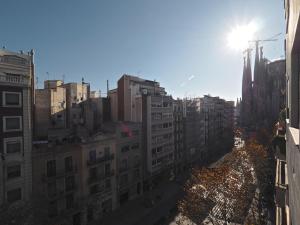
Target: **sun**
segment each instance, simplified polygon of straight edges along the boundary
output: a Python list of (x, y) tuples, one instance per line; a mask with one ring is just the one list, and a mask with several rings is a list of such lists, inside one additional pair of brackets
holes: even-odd
[(231, 48), (237, 50), (245, 50), (248, 46), (250, 40), (253, 40), (255, 34), (257, 30), (257, 25), (253, 22), (248, 23), (250, 24), (243, 25), (239, 25), (233, 28), (230, 32), (227, 37), (228, 45)]

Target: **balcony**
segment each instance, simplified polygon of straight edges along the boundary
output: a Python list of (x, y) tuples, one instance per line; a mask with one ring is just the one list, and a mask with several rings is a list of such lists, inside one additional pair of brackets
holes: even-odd
[(276, 205), (279, 207), (285, 207), (286, 202), (287, 188), (287, 173), (286, 162), (283, 160), (277, 159), (276, 162), (276, 171), (275, 190), (275, 197)]
[(72, 167), (69, 171), (62, 170), (60, 171), (53, 171), (53, 173), (49, 174), (43, 174), (42, 176), (42, 180), (45, 182), (53, 181), (54, 179), (58, 179), (64, 177), (74, 175), (78, 173), (78, 171), (77, 166)]
[(30, 86), (31, 82), (30, 78), (27, 76), (22, 75), (18, 76), (12, 75), (0, 74), (0, 83), (4, 83), (5, 85), (14, 86)]
[(105, 156), (98, 158), (94, 160), (88, 160), (87, 162), (87, 166), (90, 166), (99, 164), (104, 162), (113, 160), (114, 158), (114, 154), (108, 154), (110, 155), (105, 155)]
[(92, 184), (100, 182), (107, 178), (114, 176), (115, 172), (114, 174), (114, 170), (111, 170), (111, 171), (101, 174), (98, 175), (93, 177), (89, 177), (88, 180), (88, 184)]
[(67, 189), (56, 190), (54, 193), (48, 193), (48, 199), (51, 200), (55, 200), (64, 198), (66, 195), (78, 190), (78, 186), (76, 185), (72, 185), (74, 186), (70, 187)]

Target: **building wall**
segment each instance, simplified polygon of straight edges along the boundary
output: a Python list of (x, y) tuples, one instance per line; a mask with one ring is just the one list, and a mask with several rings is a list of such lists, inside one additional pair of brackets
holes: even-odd
[(109, 95), (111, 111), (111, 119), (113, 122), (117, 122), (118, 120), (118, 96), (117, 89), (115, 89), (110, 91), (109, 91), (108, 95)]
[(290, 209), (291, 224), (300, 224), (300, 201), (299, 197), (300, 189), (300, 166), (299, 164), (300, 156), (298, 148), (299, 148), (299, 73), (300, 69), (299, 62), (300, 27), (299, 23), (300, 7), (300, 2), (295, 0), (285, 1), (286, 21), (287, 30), (286, 37), (286, 68), (287, 88), (288, 116), (289, 118), (287, 126), (287, 149), (286, 153), (288, 176), (289, 207)]
[(86, 143), (82, 144), (82, 160), (81, 164), (82, 168), (82, 185), (83, 199), (85, 199), (84, 218), (84, 222), (88, 221), (89, 222), (101, 218), (106, 213), (116, 209), (117, 205), (116, 184), (116, 140), (114, 136), (97, 135), (92, 137)]
[(117, 185), (118, 205), (121, 205), (127, 201), (135, 198), (142, 194), (143, 170), (142, 158), (143, 154), (142, 149), (141, 138), (142, 134), (141, 129), (141, 123), (129, 123), (124, 122), (116, 124), (116, 133), (117, 143), (116, 156), (117, 180)]
[[(31, 157), (32, 149), (31, 145), (32, 141), (32, 102), (33, 100), (32, 95), (33, 91), (32, 86), (32, 80), (34, 80), (33, 67), (33, 51), (27, 54), (10, 52), (5, 50), (0, 50), (0, 158), (0, 205), (7, 203), (11, 204), (22, 200), (26, 201), (30, 199), (32, 191), (32, 176)], [(6, 117), (11, 117), (16, 115), (19, 119), (20, 129), (16, 130), (6, 130), (4, 121)], [(18, 95), (19, 104), (13, 106), (9, 105), (5, 105), (5, 93), (12, 93), (12, 92)], [(14, 143), (20, 148), (15, 152), (8, 152), (8, 145), (10, 145)], [(13, 171), (19, 171), (13, 175), (9, 172), (13, 167), (18, 170), (13, 170)]]
[[(82, 183), (81, 150), (80, 144), (66, 144), (62, 146), (51, 146), (47, 144), (35, 144), (33, 155), (33, 199), (34, 207), (37, 207), (40, 211), (39, 215), (41, 219), (52, 224), (56, 224), (58, 219), (62, 224), (81, 224), (83, 217), (83, 206), (84, 202), (82, 196), (82, 192), (81, 185)], [(66, 158), (71, 158), (71, 163), (69, 164), (66, 162)], [(49, 169), (49, 163), (53, 163), (53, 169)], [(70, 167), (66, 169), (67, 163)]]
[[(36, 134), (37, 138), (47, 137), (49, 129), (54, 128), (66, 128), (66, 91), (64, 87), (53, 87), (53, 84), (51, 89), (37, 89), (35, 93), (35, 116), (36, 114), (35, 120)], [(50, 84), (47, 83), (48, 87)]]
[(147, 172), (152, 176), (160, 173), (169, 168), (173, 166), (174, 160), (174, 152), (173, 119), (173, 113), (172, 98), (169, 96), (158, 96), (145, 95), (143, 98), (145, 102), (143, 106), (143, 111), (145, 111), (145, 117), (143, 117), (143, 123), (145, 128), (146, 126), (146, 131), (143, 135), (145, 136), (147, 157), (146, 160), (147, 168)]

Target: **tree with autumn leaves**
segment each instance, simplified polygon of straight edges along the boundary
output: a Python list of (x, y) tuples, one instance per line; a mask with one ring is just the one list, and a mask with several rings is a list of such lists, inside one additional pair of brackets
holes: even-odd
[[(267, 149), (253, 140), (249, 140), (243, 148), (235, 149), (230, 153), (226, 155), (222, 163), (218, 166), (214, 168), (206, 168), (194, 169), (190, 178), (186, 184), (185, 189), (185, 197), (179, 203), (178, 208), (181, 215), (177, 222), (179, 224), (202, 224), (205, 222), (209, 222), (213, 224), (223, 224), (227, 222), (243, 224), (247, 221), (247, 224), (257, 224), (255, 213), (258, 214), (257, 210), (253, 205), (253, 200), (255, 197), (255, 193), (258, 188), (264, 188), (266, 184), (266, 173), (268, 165), (267, 158)], [(190, 223), (185, 222), (190, 220)]]

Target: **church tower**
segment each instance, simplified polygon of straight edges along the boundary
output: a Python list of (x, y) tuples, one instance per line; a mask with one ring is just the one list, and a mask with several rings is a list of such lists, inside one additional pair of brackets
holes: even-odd
[(251, 49), (247, 49), (247, 59), (244, 58), (243, 80), (242, 87), (242, 107), (241, 105), (242, 111), (242, 126), (248, 127), (251, 125), (252, 121), (252, 80), (251, 61)]

